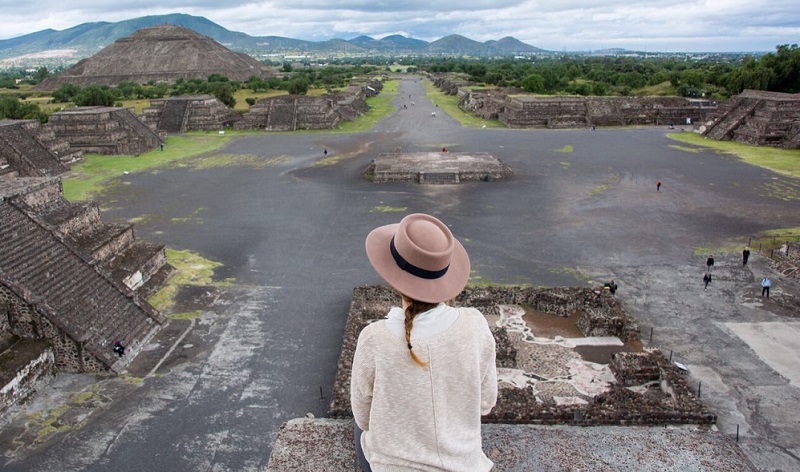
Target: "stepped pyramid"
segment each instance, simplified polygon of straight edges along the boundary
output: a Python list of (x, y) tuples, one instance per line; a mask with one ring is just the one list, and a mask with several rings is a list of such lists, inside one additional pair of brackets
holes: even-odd
[(57, 76), (48, 78), (38, 85), (37, 90), (55, 90), (68, 83), (84, 87), (90, 85), (115, 85), (123, 81), (143, 84), (152, 81), (174, 82), (178, 79), (205, 79), (212, 74), (220, 74), (236, 81), (244, 81), (253, 75), (263, 77), (268, 74), (262, 63), (249, 56), (231, 51), (209, 37), (201, 35), (187, 28), (171, 25), (161, 25), (141, 29), (129, 36), (118, 40), (91, 57), (80, 61), (76, 65)]
[[(51, 349), (55, 371), (62, 372), (113, 373), (122, 371), (166, 321), (163, 315), (148, 304), (143, 298), (160, 286), (173, 269), (166, 262), (163, 246), (135, 240), (132, 224), (108, 224), (101, 222), (98, 204), (70, 203), (63, 199), (60, 177), (0, 177), (0, 260), (0, 347), (13, 346), (22, 341), (43, 340), (42, 349)], [(112, 350), (115, 340), (123, 340), (128, 349), (125, 357), (117, 357)], [(0, 394), (0, 409), (10, 400)]]

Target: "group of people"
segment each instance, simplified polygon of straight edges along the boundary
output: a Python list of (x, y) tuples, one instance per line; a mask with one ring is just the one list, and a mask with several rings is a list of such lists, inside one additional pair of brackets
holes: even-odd
[[(714, 255), (709, 255), (706, 260), (707, 270), (703, 277), (704, 289), (706, 291), (708, 287), (712, 282), (712, 272), (715, 262)], [(765, 275), (762, 279), (761, 283), (762, 291), (761, 296), (769, 299), (770, 289), (772, 285), (772, 281), (770, 277)], [(747, 266), (751, 252), (748, 245), (742, 251), (742, 265), (743, 267)]]

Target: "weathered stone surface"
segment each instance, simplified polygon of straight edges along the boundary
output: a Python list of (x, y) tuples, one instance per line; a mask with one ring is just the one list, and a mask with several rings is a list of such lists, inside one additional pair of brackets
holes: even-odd
[(525, 94), (519, 89), (495, 89), (479, 88), (476, 84), (469, 82), (463, 74), (430, 75), (436, 86), (446, 93), (459, 96), (459, 107), (489, 120), (499, 120), (511, 128), (565, 128), (601, 126), (650, 125), (684, 124), (688, 118), (692, 122), (702, 121), (716, 106), (707, 106), (707, 101), (699, 101), (676, 97), (594, 97), (572, 96), (538, 96)]
[(265, 77), (276, 73), (269, 71), (255, 59), (244, 54), (233, 52), (210, 38), (183, 27), (172, 25), (161, 25), (141, 29), (129, 36), (118, 40), (91, 57), (83, 60), (61, 74), (44, 80), (37, 86), (37, 90), (55, 90), (66, 84), (76, 84), (84, 87), (90, 85), (116, 85), (123, 81), (143, 84), (152, 81), (174, 82), (178, 79), (205, 79), (212, 74), (220, 74), (232, 80), (245, 81), (251, 76)]
[(287, 131), (303, 129), (334, 129), (340, 121), (354, 119), (368, 111), (369, 107), (366, 102), (366, 97), (378, 94), (382, 88), (382, 80), (371, 78), (354, 78), (346, 91), (327, 94), (322, 96), (288, 95), (272, 97), (260, 100), (250, 107), (249, 111), (243, 115), (241, 120), (234, 124), (234, 129), (261, 129), (269, 131)]
[(0, 176), (13, 172), (24, 177), (42, 177), (59, 175), (69, 170), (69, 164), (82, 159), (82, 151), (71, 149), (68, 141), (56, 138), (52, 128), (40, 126), (39, 122), (35, 120), (0, 120)]
[(410, 181), (426, 184), (449, 183), (458, 183), (462, 181), (484, 181), (505, 180), (512, 175), (511, 169), (488, 153), (424, 152), (416, 153), (382, 153), (368, 165), (363, 174), (368, 179), (378, 183), (402, 181)]
[(232, 124), (242, 118), (228, 108), (216, 97), (206, 95), (199, 96), (175, 97), (151, 100), (150, 107), (143, 109), (142, 121), (152, 129), (168, 133), (180, 133), (188, 131), (217, 131), (234, 125)]
[[(483, 450), (495, 465), (493, 470), (505, 472), (552, 471), (614, 471), (633, 470), (645, 472), (682, 471), (713, 472), (752, 472), (756, 470), (737, 445), (721, 434), (700, 429), (639, 427), (598, 427), (588, 428), (553, 426), (484, 424), (482, 428)], [(310, 419), (294, 419), (284, 424), (278, 434), (267, 468), (269, 472), (308, 471), (317, 470), (351, 472), (361, 471), (355, 457), (352, 420)]]
[(747, 144), (775, 146), (790, 149), (800, 149), (800, 94), (792, 94), (750, 90), (746, 90), (721, 105), (717, 113), (709, 117), (709, 121), (702, 127), (703, 135), (716, 140), (733, 140)]
[[(3, 223), (0, 227), (0, 300), (3, 332), (24, 338), (46, 340), (52, 346), (56, 371), (106, 373), (122, 369), (160, 328), (166, 320), (134, 291), (149, 277), (167, 267), (163, 246), (136, 243), (131, 225), (108, 225), (101, 222), (97, 205), (70, 204), (62, 198), (60, 178), (0, 179), (0, 212)], [(116, 340), (123, 340), (127, 347), (126, 356), (120, 359), (110, 349)]]
[[(624, 352), (614, 354), (610, 368), (583, 361), (572, 349), (580, 340), (539, 338), (525, 326), (523, 305), (552, 316), (567, 317), (579, 312), (578, 325), (587, 337), (602, 341), (610, 337), (628, 340), (638, 340), (638, 328), (615, 298), (601, 289), (569, 287), (480, 287), (466, 289), (454, 301), (454, 305), (477, 307), (488, 319), (497, 343), (499, 397), (495, 409), (483, 419), (487, 422), (525, 424), (618, 425), (713, 424), (716, 419), (693, 394), (682, 373), (657, 350), (633, 354)], [(333, 418), (351, 417), (349, 401), (349, 381), (358, 333), (370, 322), (384, 318), (390, 307), (399, 303), (397, 293), (385, 287), (364, 286), (354, 289), (329, 413)]]
[(162, 142), (161, 138), (152, 130), (135, 116), (131, 109), (112, 107), (76, 107), (55, 113), (50, 118), (49, 125), (57, 137), (68, 141), (71, 147), (87, 153), (94, 153), (112, 155), (137, 155), (158, 147)]

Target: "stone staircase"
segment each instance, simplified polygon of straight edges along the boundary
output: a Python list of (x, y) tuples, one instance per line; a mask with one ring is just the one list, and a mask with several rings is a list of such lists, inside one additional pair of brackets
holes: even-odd
[(36, 131), (32, 133), (30, 123), (35, 123), (30, 120), (10, 120), (0, 122), (0, 153), (9, 169), (15, 170), (24, 176), (52, 176), (62, 174), (70, 169), (38, 139)]
[(755, 109), (761, 104), (760, 100), (747, 98), (732, 98), (730, 102), (720, 107), (721, 116), (710, 126), (706, 130), (702, 135), (717, 140), (730, 140), (734, 136), (734, 132), (742, 123), (747, 118), (753, 115)]
[[(48, 338), (56, 350), (56, 366), (59, 371), (76, 372), (101, 372), (105, 370), (118, 370), (125, 361), (116, 357), (111, 349), (115, 340), (124, 340), (132, 355), (139, 351), (166, 320), (135, 293), (114, 282), (83, 257), (80, 251), (74, 248), (69, 240), (62, 240), (28, 213), (30, 209), (15, 198), (0, 201), (0, 218), (4, 222), (0, 229), (0, 289), (15, 307), (10, 325), (18, 336), (25, 338)], [(84, 355), (75, 355), (84, 350)]]
[(159, 136), (149, 127), (143, 123), (128, 108), (104, 107), (77, 107), (51, 114), (49, 125), (57, 137), (68, 141), (72, 148), (78, 149), (84, 152), (111, 155), (137, 155), (151, 150), (159, 146), (162, 142)]
[(185, 131), (186, 127), (186, 119), (188, 111), (188, 102), (183, 100), (166, 100), (158, 124), (158, 129), (168, 133), (181, 133)]

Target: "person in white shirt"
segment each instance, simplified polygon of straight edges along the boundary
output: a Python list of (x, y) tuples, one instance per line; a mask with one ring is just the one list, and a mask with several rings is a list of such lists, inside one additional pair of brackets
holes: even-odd
[(402, 307), (392, 307), (386, 318), (366, 326), (359, 337), (354, 357), (351, 379), (351, 405), (355, 421), (356, 450), (362, 469), (368, 471), (422, 470), (427, 471), (488, 471), (494, 466), (482, 450), (481, 416), (489, 413), (497, 401), (497, 377), (495, 361), (495, 341), (484, 316), (475, 308), (455, 308), (444, 302), (453, 299), (463, 290), (469, 276), (470, 261), (464, 247), (457, 241), (444, 223), (430, 215), (412, 213), (398, 223), (377, 228), (366, 237), (366, 251), (372, 266), (381, 277), (401, 295)]

